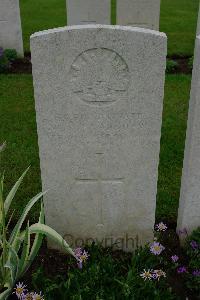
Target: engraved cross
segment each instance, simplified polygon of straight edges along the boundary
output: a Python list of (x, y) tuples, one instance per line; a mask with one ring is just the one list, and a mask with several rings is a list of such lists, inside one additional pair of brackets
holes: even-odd
[(92, 20), (94, 19), (90, 17), (90, 12), (88, 12), (87, 17), (87, 19), (85, 20), (80, 21), (83, 23), (89, 24), (93, 24), (98, 23), (94, 20)]
[(103, 225), (104, 221), (103, 220), (103, 190), (102, 185), (105, 183), (117, 183), (122, 184), (124, 179), (125, 178), (119, 177), (109, 178), (106, 176), (102, 175), (102, 164), (104, 153), (99, 153), (101, 152), (97, 153), (96, 152), (97, 160), (97, 176), (93, 177), (93, 178), (89, 176), (85, 178), (76, 178), (76, 182), (77, 181), (81, 183), (96, 183), (97, 185), (98, 190), (97, 194), (98, 200), (97, 198), (98, 208), (98, 225)]

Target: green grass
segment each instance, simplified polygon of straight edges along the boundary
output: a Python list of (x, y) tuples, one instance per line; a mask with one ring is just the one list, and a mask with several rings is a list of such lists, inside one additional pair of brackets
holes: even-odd
[(3, 151), (1, 168), (5, 171), (5, 186), (6, 184), (5, 195), (22, 173), (30, 164), (32, 166), (24, 180), (23, 185), (20, 189), (15, 200), (16, 216), (21, 212), (23, 207), (32, 196), (41, 190), (38, 149), (36, 127), (33, 92), (32, 81), (32, 75), (0, 75), (0, 87), (1, 85), (0, 94), (0, 112), (1, 126), (0, 143), (5, 140), (7, 141), (6, 151), (4, 153)]
[[(193, 55), (194, 42), (196, 31), (196, 26), (199, 0), (161, 0), (161, 15), (160, 30), (167, 33), (168, 39), (168, 55)], [(25, 50), (29, 52), (29, 39), (31, 34), (38, 31), (67, 25), (66, 14), (66, 0), (38, 0), (34, 1), (30, 0), (20, 0), (21, 11), (23, 32), (24, 46)], [(115, 0), (112, 0), (112, 24), (116, 23)]]
[(198, 10), (199, 0), (161, 0), (161, 7), (160, 26), (160, 30), (166, 33), (168, 37), (168, 55), (173, 56), (171, 55), (189, 56), (193, 55), (194, 47), (194, 42), (196, 33), (197, 21)]
[(188, 104), (189, 97), (191, 76), (185, 75), (167, 75), (166, 80), (164, 105), (162, 130), (161, 147), (160, 155), (159, 176), (158, 184), (157, 207), (157, 218), (163, 218), (163, 217), (176, 220), (179, 197), (180, 185), (184, 150), (185, 138), (187, 122)]
[[(32, 81), (32, 75), (0, 75), (0, 100), (0, 107), (1, 129), (1, 142), (6, 140), (8, 144), (7, 149), (3, 154), (2, 162), (2, 166), (5, 170), (6, 186), (6, 192), (10, 188), (27, 166), (31, 164), (31, 169), (24, 182), (23, 186), (18, 193), (16, 199), (17, 214), (21, 211), (23, 205), (27, 202), (28, 198), (32, 196), (41, 190), (38, 150), (34, 104)], [(159, 174), (157, 209), (157, 218), (165, 217), (175, 220), (179, 197), (180, 182), (183, 156), (185, 135), (190, 84), (191, 77), (186, 75), (167, 75), (166, 80), (165, 96), (161, 147)]]

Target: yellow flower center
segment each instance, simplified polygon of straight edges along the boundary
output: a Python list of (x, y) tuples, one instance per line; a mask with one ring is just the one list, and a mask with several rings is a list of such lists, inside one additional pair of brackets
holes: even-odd
[(16, 287), (16, 293), (20, 295), (23, 293), (23, 288), (18, 287), (17, 289)]
[(42, 300), (42, 299), (40, 295), (38, 295), (34, 298), (37, 300)]
[(160, 246), (156, 245), (155, 247), (154, 245), (154, 250), (156, 251), (160, 251)]
[(83, 262), (85, 262), (87, 259), (88, 258), (84, 255), (83, 255), (80, 257)]

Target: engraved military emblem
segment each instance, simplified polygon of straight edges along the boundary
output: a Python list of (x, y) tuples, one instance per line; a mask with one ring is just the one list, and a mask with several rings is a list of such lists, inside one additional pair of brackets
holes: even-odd
[(119, 54), (112, 50), (103, 48), (93, 48), (95, 49), (90, 49), (80, 54), (74, 61), (71, 67), (70, 72), (70, 85), (73, 93), (77, 95), (80, 99), (87, 103), (99, 105), (108, 104), (119, 100), (122, 96), (126, 95), (129, 85), (130, 75), (127, 63), (125, 61)]

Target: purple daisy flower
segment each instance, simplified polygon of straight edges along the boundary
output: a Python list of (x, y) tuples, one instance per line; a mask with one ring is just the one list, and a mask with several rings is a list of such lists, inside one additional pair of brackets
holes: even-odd
[(187, 270), (185, 266), (182, 266), (178, 268), (177, 271), (178, 274), (185, 273), (187, 272)]
[(199, 247), (198, 243), (196, 241), (192, 240), (190, 243), (191, 246), (193, 250), (197, 250)]
[(165, 247), (158, 242), (153, 242), (155, 243), (151, 244), (150, 248), (150, 252), (154, 254), (155, 255), (160, 255), (161, 253), (165, 248)]
[(18, 282), (20, 283), (16, 284), (16, 287), (14, 292), (12, 293), (15, 293), (18, 299), (23, 299), (24, 296), (27, 291), (26, 286), (22, 281), (22, 283)]
[(179, 259), (180, 258), (176, 255), (172, 255), (174, 256), (171, 256), (171, 258), (174, 263), (178, 261)]
[(32, 297), (33, 297), (33, 300), (44, 300), (44, 295), (43, 297), (42, 293), (41, 291), (38, 295), (38, 293), (34, 293)]
[(200, 270), (194, 270), (192, 273), (193, 276), (200, 276)]
[(78, 249), (77, 247), (74, 251), (75, 255), (78, 257), (80, 257), (82, 254), (82, 250), (80, 247)]
[(161, 222), (155, 226), (156, 230), (159, 231), (166, 231), (167, 229), (166, 223), (165, 225), (163, 222)]

